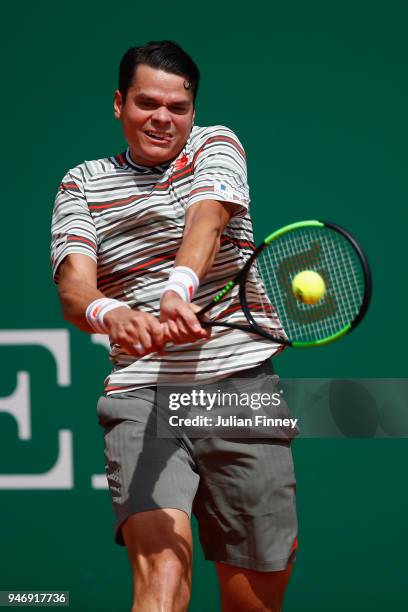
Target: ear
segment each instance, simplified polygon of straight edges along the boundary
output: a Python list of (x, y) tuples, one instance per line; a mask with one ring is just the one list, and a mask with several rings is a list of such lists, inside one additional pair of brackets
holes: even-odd
[(192, 118), (192, 122), (191, 123), (193, 128), (195, 117), (195, 109), (193, 112)]
[(117, 89), (114, 94), (114, 115), (116, 119), (120, 119), (121, 117), (122, 110), (123, 104), (121, 92)]

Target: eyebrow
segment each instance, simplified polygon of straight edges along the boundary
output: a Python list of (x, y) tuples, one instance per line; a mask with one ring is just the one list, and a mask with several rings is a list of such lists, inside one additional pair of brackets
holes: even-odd
[[(181, 100), (177, 100), (171, 101), (169, 105), (172, 106), (188, 107), (190, 105), (190, 101), (188, 100), (183, 99), (183, 100), (179, 99)], [(156, 101), (158, 100), (153, 97), (143, 93), (137, 93), (136, 96), (139, 99), (150, 102), (158, 102)]]

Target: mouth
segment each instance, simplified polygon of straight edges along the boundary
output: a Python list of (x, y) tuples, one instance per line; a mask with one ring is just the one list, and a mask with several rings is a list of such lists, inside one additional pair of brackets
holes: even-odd
[(150, 139), (158, 143), (170, 143), (172, 139), (172, 135), (164, 132), (160, 132), (149, 130), (148, 130), (143, 133)]

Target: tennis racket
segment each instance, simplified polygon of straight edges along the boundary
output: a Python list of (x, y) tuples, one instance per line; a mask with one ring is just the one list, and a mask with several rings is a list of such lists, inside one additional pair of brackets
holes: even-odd
[[(202, 326), (216, 326), (232, 328), (254, 333), (280, 344), (296, 347), (311, 347), (325, 345), (339, 339), (356, 328), (366, 313), (370, 302), (372, 285), (369, 264), (360, 245), (346, 230), (334, 223), (315, 220), (310, 220), (290, 224), (270, 234), (255, 250), (237, 276), (228, 282), (196, 316), (200, 318), (218, 304), (238, 284), (240, 305), (248, 322), (248, 326), (217, 319), (202, 322)], [(296, 298), (292, 288), (292, 282), (295, 276), (302, 271), (315, 271), (324, 281), (325, 291), (321, 299), (311, 305)]]

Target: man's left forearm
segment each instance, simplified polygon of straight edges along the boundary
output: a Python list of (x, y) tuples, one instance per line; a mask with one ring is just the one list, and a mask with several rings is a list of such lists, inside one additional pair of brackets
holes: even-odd
[[(160, 311), (160, 320), (167, 323), (172, 342), (176, 344), (184, 344), (211, 337), (210, 330), (202, 328), (195, 314), (200, 308), (186, 300), (188, 295), (194, 295), (194, 288), (187, 273), (187, 283), (180, 266), (190, 268), (197, 276), (199, 281), (203, 280), (213, 264), (216, 255), (220, 247), (221, 236), (233, 213), (233, 205), (212, 200), (203, 200), (192, 205), (187, 211), (183, 239), (176, 257), (174, 270), (170, 275), (169, 281), (161, 296)], [(176, 280), (174, 274), (179, 275)]]
[(186, 223), (182, 243), (177, 254), (175, 264), (177, 266), (186, 266), (194, 270), (201, 281), (212, 267), (216, 255), (219, 251), (222, 232), (232, 216), (233, 205), (212, 200), (204, 200), (193, 205), (191, 210), (186, 214)]

